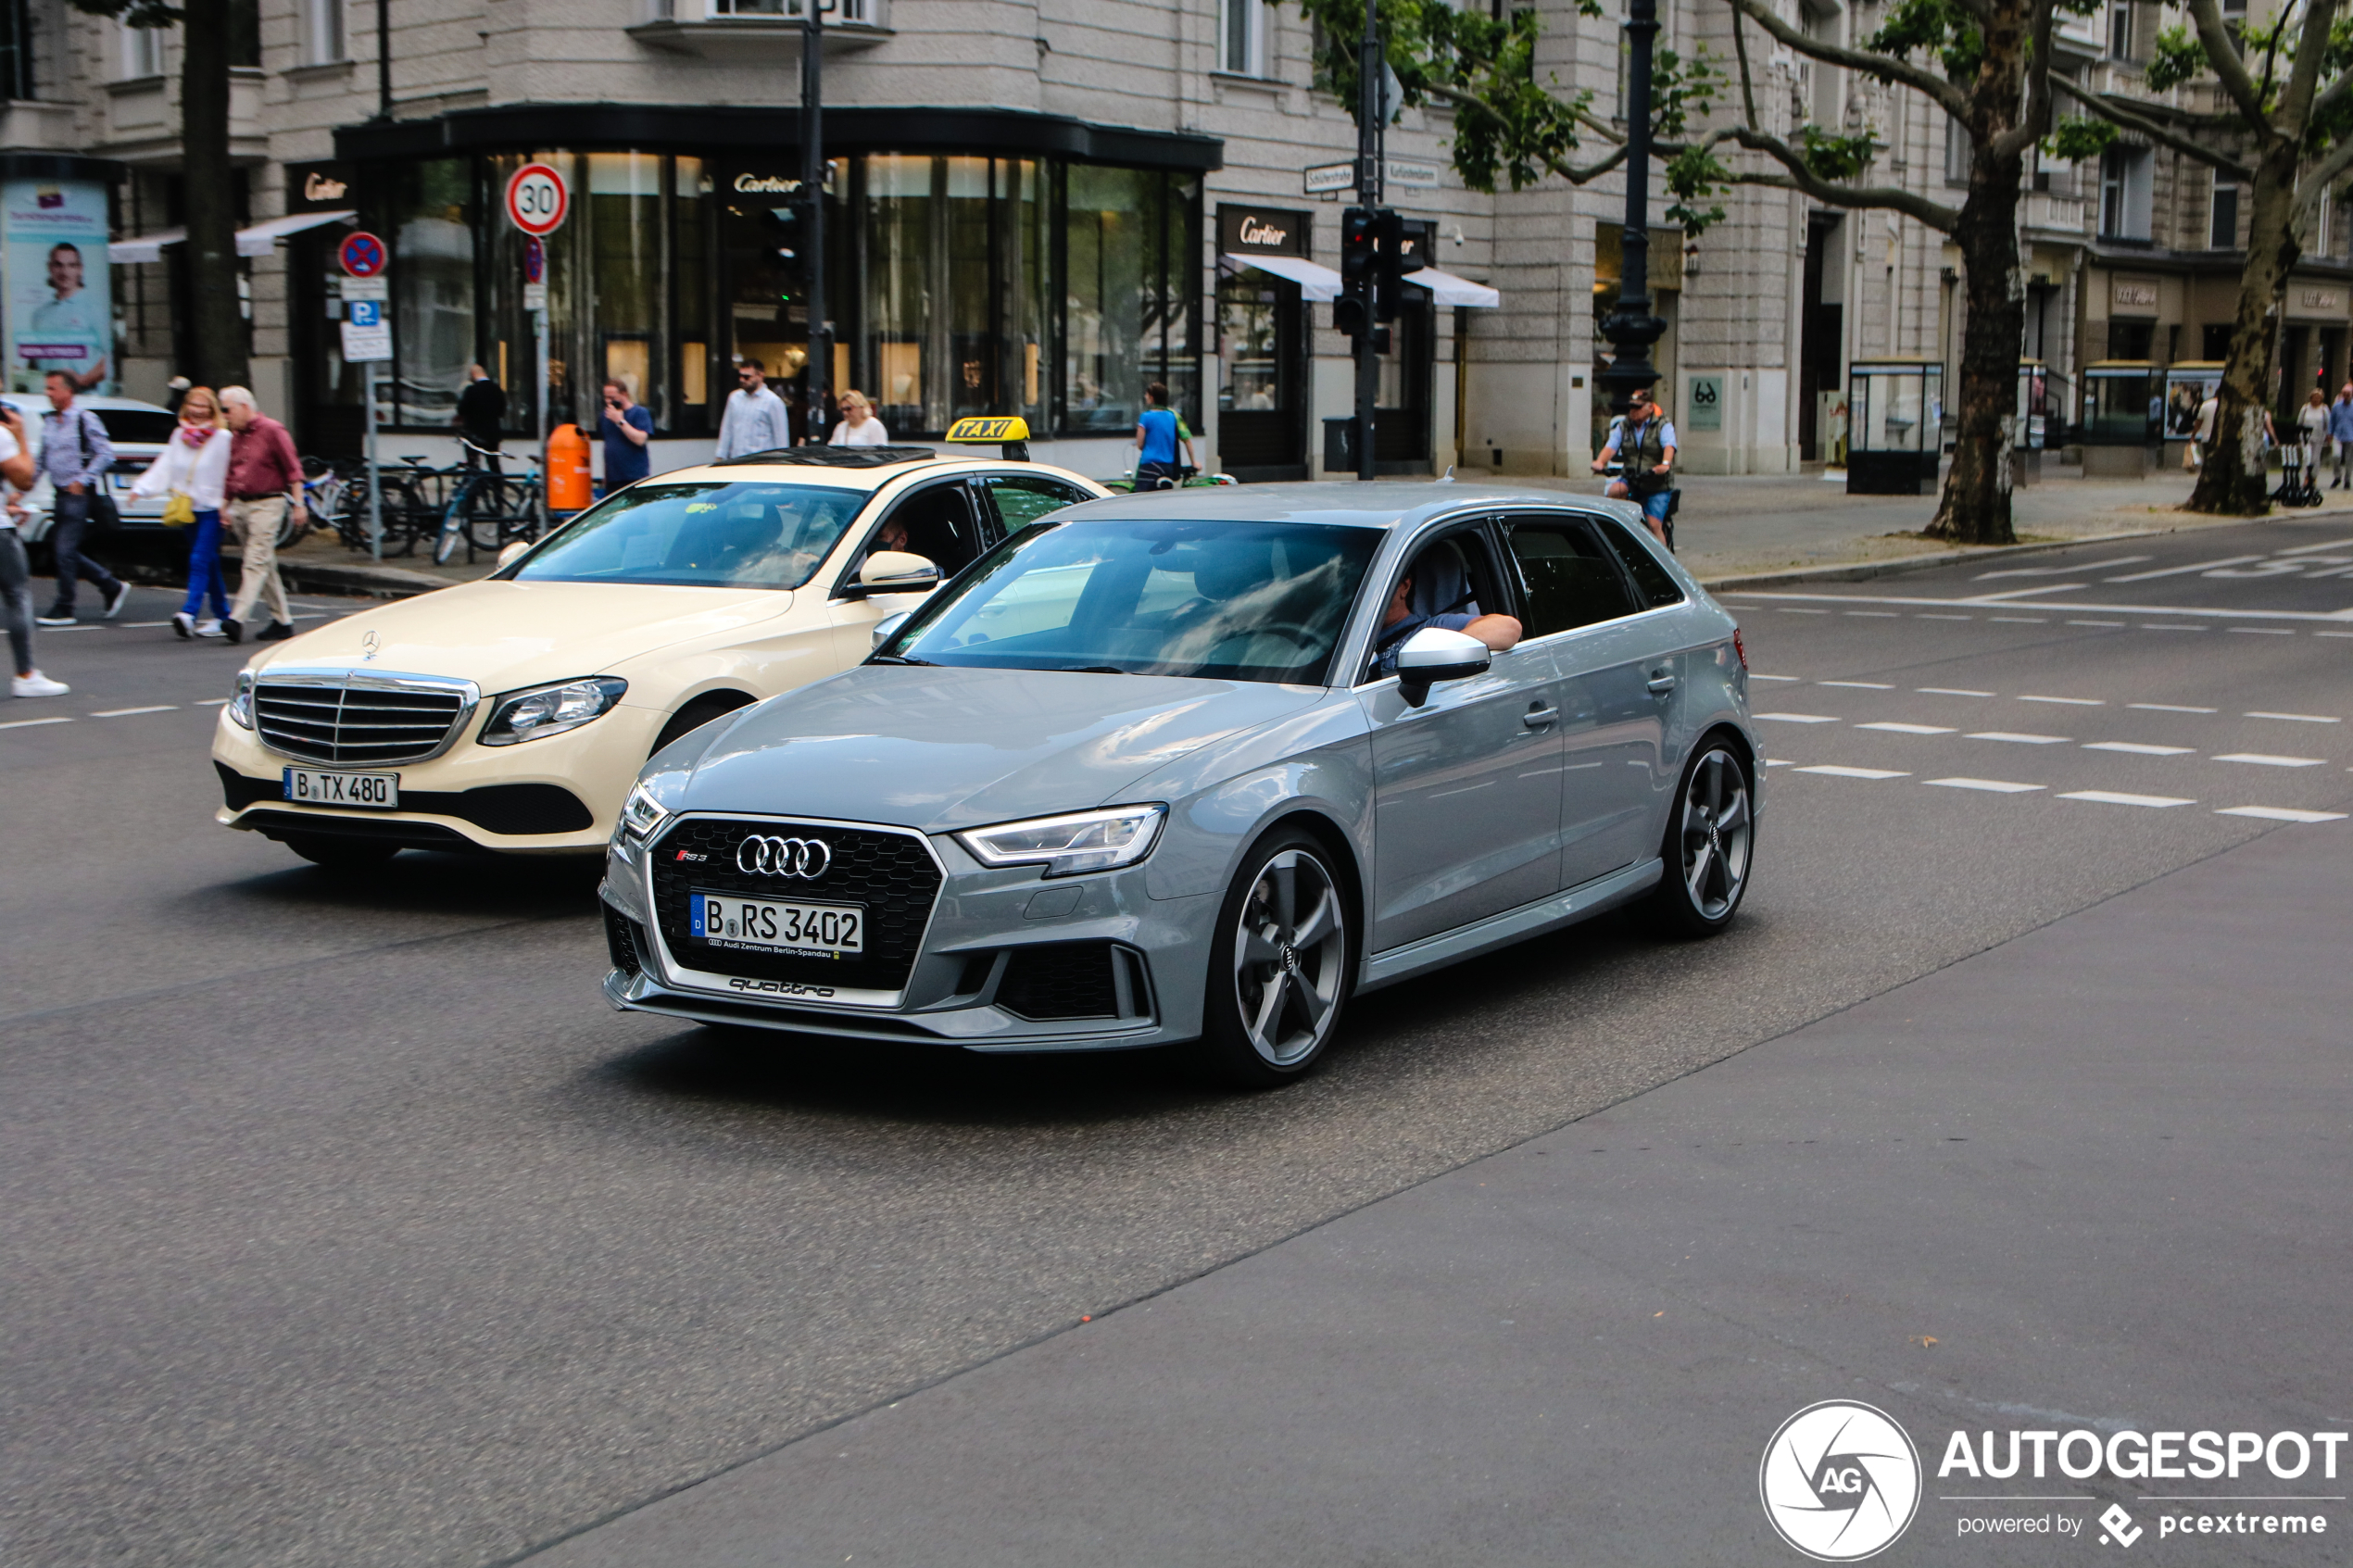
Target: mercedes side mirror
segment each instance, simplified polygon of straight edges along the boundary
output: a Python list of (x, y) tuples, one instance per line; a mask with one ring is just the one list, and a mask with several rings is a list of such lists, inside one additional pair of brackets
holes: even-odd
[(532, 541), (518, 540), (509, 544), (500, 550), (497, 558), (497, 566), (502, 569), (517, 560), (532, 547)]
[(874, 625), (872, 635), (872, 646), (878, 649), (893, 637), (909, 619), (912, 611), (900, 611), (884, 618)]
[(1465, 633), (1431, 626), (1414, 633), (1399, 648), (1397, 662), (1401, 695), (1410, 706), (1420, 707), (1433, 684), (1468, 678), (1488, 671), (1492, 655), (1485, 644)]
[(902, 593), (927, 593), (940, 583), (940, 573), (936, 564), (926, 558), (907, 552), (878, 549), (862, 565), (852, 596)]

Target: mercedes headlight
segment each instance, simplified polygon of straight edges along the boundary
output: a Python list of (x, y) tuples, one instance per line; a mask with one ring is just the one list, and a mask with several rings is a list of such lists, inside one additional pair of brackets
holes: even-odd
[(649, 841), (670, 812), (642, 783), (634, 787), (623, 804), (619, 820), (621, 830), (626, 837), (638, 842)]
[(626, 681), (614, 677), (592, 677), (508, 694), (496, 699), (492, 713), (480, 736), (480, 744), (494, 746), (510, 745), (574, 729), (596, 720), (616, 705), (628, 687)]
[(233, 696), (227, 707), (228, 715), (233, 722), (248, 730), (254, 728), (252, 696), (254, 678), (250, 671), (240, 671), (236, 677)]
[(1155, 803), (1041, 818), (961, 832), (954, 836), (976, 859), (992, 868), (1029, 864), (1044, 865), (1047, 878), (1090, 872), (1133, 864), (1150, 853), (1167, 813), (1165, 805)]

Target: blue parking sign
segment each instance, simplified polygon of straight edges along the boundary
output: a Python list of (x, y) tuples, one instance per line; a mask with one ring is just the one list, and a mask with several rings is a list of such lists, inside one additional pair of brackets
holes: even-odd
[(374, 300), (350, 300), (348, 304), (348, 319), (352, 324), (366, 327), (381, 326), (383, 302)]

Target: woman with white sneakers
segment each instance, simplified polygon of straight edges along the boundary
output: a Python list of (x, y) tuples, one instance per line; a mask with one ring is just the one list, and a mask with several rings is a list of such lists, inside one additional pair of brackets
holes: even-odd
[[(220, 515), (233, 435), (222, 425), (217, 397), (209, 387), (194, 386), (184, 394), (178, 413), (180, 423), (160, 455), (133, 484), (133, 495), (172, 495), (171, 508), (186, 508), (194, 530), (188, 566), (188, 591), (182, 608), (170, 619), (180, 638), (221, 636), (229, 605), (220, 558)], [(195, 619), (209, 593), (212, 614), (200, 623)]]
[(12, 696), (33, 697), (65, 696), (70, 687), (44, 676), (32, 662), (31, 643), (34, 622), (28, 558), (18, 528), (24, 514), (19, 496), (36, 483), (36, 471), (25, 444), (21, 421), (14, 410), (0, 406), (0, 474), (14, 490), (0, 511), (0, 620), (5, 621), (13, 658)]

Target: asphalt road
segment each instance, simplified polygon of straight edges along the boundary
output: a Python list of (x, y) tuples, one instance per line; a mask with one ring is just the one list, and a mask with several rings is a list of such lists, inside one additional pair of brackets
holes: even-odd
[[(75, 694), (7, 708), (0, 751), (16, 841), (0, 969), (0, 1559), (40, 1563), (469, 1564), (511, 1559), (912, 1390), (1692, 1071), (2262, 834), (2339, 834), (2353, 792), (2345, 672), (2353, 630), (2352, 528), (2310, 519), (2026, 558), (2019, 577), (1945, 572), (1738, 596), (1764, 714), (1773, 753), (1755, 881), (1743, 922), (1716, 943), (1668, 947), (1609, 921), (1390, 991), (1358, 1011), (1324, 1073), (1281, 1095), (1213, 1097), (1151, 1055), (1034, 1060), (734, 1047), (602, 1006), (591, 871), (408, 855), (369, 880), (338, 881), (263, 841), (214, 829), (207, 735), (238, 659), (149, 624), (43, 634), (42, 659)], [(160, 621), (167, 596), (142, 589), (125, 621)]]

